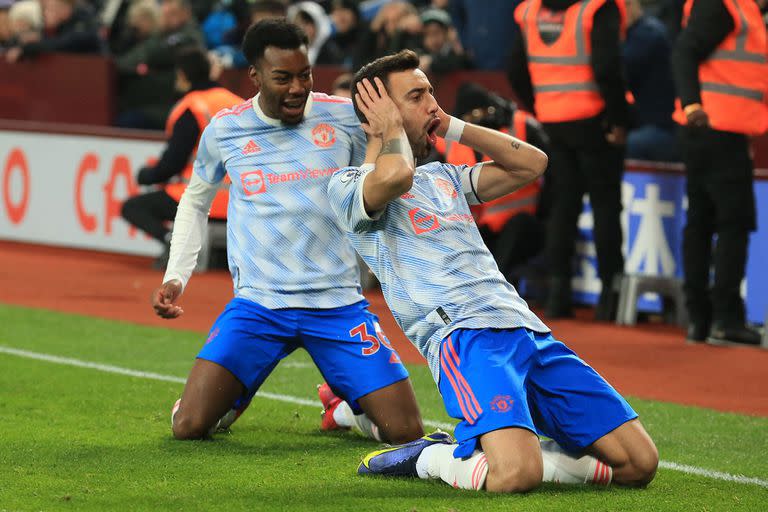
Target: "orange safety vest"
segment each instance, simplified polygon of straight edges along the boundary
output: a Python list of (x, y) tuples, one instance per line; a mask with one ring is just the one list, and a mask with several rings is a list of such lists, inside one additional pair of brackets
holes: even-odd
[[(210, 89), (191, 92), (187, 94), (173, 107), (166, 122), (166, 136), (170, 137), (175, 124), (179, 118), (186, 110), (190, 110), (194, 116), (200, 128), (200, 134), (195, 144), (196, 149), (204, 128), (209, 124), (213, 116), (221, 110), (243, 102), (242, 98), (222, 87), (215, 87)], [(192, 175), (194, 158), (196, 154), (195, 149), (188, 164), (180, 174), (177, 179), (165, 185), (164, 191), (178, 203)], [(227, 185), (218, 191), (211, 206), (210, 217), (218, 219), (226, 219), (228, 203), (228, 178), (224, 180)]]
[[(471, 207), (477, 225), (486, 227), (495, 232), (499, 232), (511, 217), (523, 212), (533, 214), (535, 213), (541, 188), (541, 180), (537, 180), (507, 195), (492, 201)], [(445, 154), (446, 162), (456, 165), (475, 165), (477, 161), (474, 151), (470, 147), (453, 141), (449, 146), (443, 138), (437, 138), (436, 150)], [(503, 127), (500, 132), (507, 133), (523, 141), (527, 141), (526, 119), (531, 115), (521, 110), (516, 110), (513, 115), (512, 126), (512, 131)], [(489, 160), (485, 156), (483, 160)]]
[[(591, 37), (594, 16), (597, 10), (605, 4), (607, 0), (582, 0), (565, 9), (562, 32), (556, 41), (550, 45), (544, 44), (537, 24), (551, 15), (551, 11), (542, 7), (542, 0), (525, 0), (515, 10), (515, 19), (520, 27), (527, 53), (528, 66), (533, 88), (537, 119), (546, 123), (554, 123), (585, 119), (598, 115), (605, 107), (605, 102), (599, 92), (591, 62)], [(625, 30), (626, 16), (624, 0), (614, 0), (620, 12), (620, 23), (622, 38)]]
[[(765, 101), (768, 96), (768, 67), (766, 60), (768, 49), (765, 24), (755, 0), (722, 0), (734, 22), (734, 29), (724, 39), (710, 56), (699, 65), (699, 78), (701, 86), (701, 104), (709, 118), (710, 125), (717, 130), (758, 136), (768, 130), (768, 106)], [(678, 97), (672, 119), (684, 126), (688, 121)], [(689, 0), (684, 4), (683, 27), (687, 24), (694, 0)]]

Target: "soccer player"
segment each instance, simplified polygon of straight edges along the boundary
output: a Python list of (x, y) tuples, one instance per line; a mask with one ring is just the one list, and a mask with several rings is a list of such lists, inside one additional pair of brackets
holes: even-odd
[(299, 346), (307, 350), (328, 384), (319, 390), (326, 410), (322, 428), (357, 426), (365, 434), (392, 442), (406, 442), (423, 436), (422, 422), (408, 375), (361, 294), (354, 250), (340, 229), (327, 199), (327, 183), (336, 169), (363, 161), (366, 139), (349, 100), (312, 92), (312, 76), (307, 54), (307, 35), (283, 19), (266, 19), (251, 26), (244, 37), (243, 52), (250, 63), (249, 74), (260, 93), (246, 103), (218, 113), (203, 133), (190, 182), (181, 200), (175, 220), (169, 262), (162, 286), (154, 292), (153, 307), (159, 316), (172, 319), (184, 313), (178, 301), (193, 271), (211, 201), (225, 176), (230, 178), (227, 243), (229, 266), (234, 282), (234, 297), (216, 321), (191, 370), (181, 400), (174, 406), (172, 424), (175, 438), (195, 439), (207, 436), (213, 429), (227, 427), (241, 412), (276, 365)]
[[(523, 492), (534, 488), (542, 482), (644, 485), (652, 480), (658, 464), (658, 452), (631, 407), (602, 377), (553, 336), (500, 273), (473, 222), (468, 203), (486, 202), (511, 192), (541, 175), (547, 164), (546, 154), (511, 136), (449, 117), (437, 104), (428, 78), (418, 68), (418, 56), (408, 50), (375, 60), (357, 72), (353, 82), (354, 102), (369, 138), (365, 166), (337, 171), (329, 184), (330, 203), (359, 253), (378, 277), (386, 299), (397, 321), (427, 360), (449, 414), (460, 421), (455, 430), (456, 443), (445, 433), (432, 434), (410, 443), (373, 452), (365, 457), (357, 472), (441, 479), (454, 487), (502, 492)], [(433, 162), (416, 168), (413, 159), (424, 157), (438, 136), (458, 141), (493, 159), (470, 167)], [(553, 439), (540, 443), (537, 433)]]

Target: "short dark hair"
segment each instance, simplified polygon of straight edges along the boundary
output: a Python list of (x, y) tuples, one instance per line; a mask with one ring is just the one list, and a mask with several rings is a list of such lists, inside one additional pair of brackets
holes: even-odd
[(384, 83), (385, 87), (388, 86), (389, 75), (393, 73), (419, 68), (419, 57), (413, 50), (401, 50), (400, 52), (379, 58), (364, 66), (356, 72), (352, 80), (351, 89), (354, 110), (361, 122), (367, 122), (365, 117), (358, 107), (355, 97), (357, 90), (357, 84), (366, 78), (374, 85), (374, 78), (378, 77)]
[(211, 65), (206, 53), (202, 48), (196, 47), (186, 47), (179, 50), (175, 56), (175, 65), (176, 69), (181, 71), (190, 82), (194, 84), (209, 81)]
[(257, 61), (262, 58), (267, 47), (272, 46), (282, 49), (296, 49), (309, 44), (307, 35), (300, 27), (281, 18), (267, 18), (259, 21), (248, 28), (243, 41), (242, 50), (249, 64), (256, 65)]

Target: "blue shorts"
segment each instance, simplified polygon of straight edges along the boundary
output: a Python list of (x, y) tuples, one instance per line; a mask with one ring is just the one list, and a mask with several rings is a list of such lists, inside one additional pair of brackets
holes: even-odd
[(345, 399), (356, 413), (361, 412), (356, 399), (408, 377), (408, 373), (380, 327), (377, 316), (367, 310), (368, 301), (331, 309), (268, 309), (252, 301), (235, 298), (226, 307), (212, 327), (207, 340), (197, 357), (217, 363), (232, 372), (248, 391), (240, 400), (240, 404), (250, 399), (280, 361), (299, 347), (305, 348), (325, 379), (337, 395)]
[(441, 347), (439, 388), (449, 415), (460, 420), (454, 432), (459, 445), (454, 454), (458, 458), (469, 457), (476, 448), (481, 435), (501, 428), (520, 427), (552, 439), (567, 451), (578, 454), (601, 437), (638, 416), (622, 396), (596, 372), (565, 345), (548, 334), (539, 334), (523, 328), (511, 329), (459, 329), (443, 340)]

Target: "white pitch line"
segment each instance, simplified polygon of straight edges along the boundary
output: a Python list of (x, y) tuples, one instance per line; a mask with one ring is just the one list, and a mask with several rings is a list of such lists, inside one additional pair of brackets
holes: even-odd
[[(97, 370), (103, 372), (154, 380), (184, 384), (185, 378), (137, 370), (48, 354), (24, 350), (0, 345), (0, 353), (58, 364)], [(684, 473), (719, 480), (743, 484), (750, 484), (768, 488), (768, 480), (740, 475), (735, 475), (723, 472), (661, 460), (658, 467)], [(257, 397), (312, 407), (322, 407), (321, 403), (317, 401), (293, 396), (259, 391), (255, 393)], [(453, 429), (454, 424), (424, 419), (424, 425), (449, 430)]]
[(661, 460), (658, 467), (695, 475), (721, 480), (744, 484), (751, 484), (763, 487), (768, 488), (768, 481), (757, 478), (740, 475), (734, 475), (727, 473), (671, 462)]

